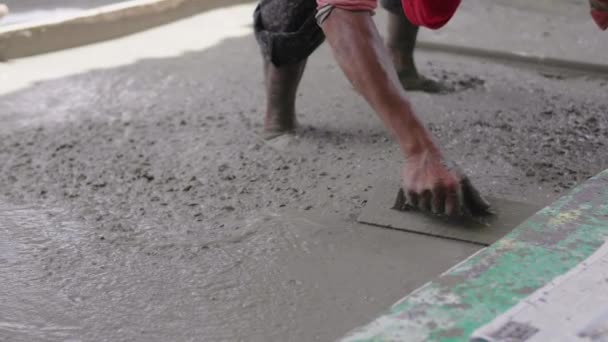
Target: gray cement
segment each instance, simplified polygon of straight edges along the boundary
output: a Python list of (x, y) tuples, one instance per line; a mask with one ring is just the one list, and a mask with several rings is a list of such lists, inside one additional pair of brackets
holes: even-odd
[[(173, 57), (151, 53), (131, 60), (132, 52), (172, 51), (175, 41), (193, 36), (191, 28), (209, 27), (199, 23), (193, 26), (172, 26), (174, 40), (160, 40), (152, 33), (91, 47), (15, 62), (0, 73), (11, 78), (0, 98), (0, 300), (0, 340), (21, 341), (85, 340), (184, 341), (329, 341), (366, 322), (403, 295), (477, 250), (477, 246), (390, 230), (361, 227), (354, 222), (377, 180), (398, 178), (401, 162), (397, 147), (373, 113), (352, 90), (324, 46), (311, 60), (299, 95), (299, 135), (280, 150), (260, 141), (263, 101), (261, 62), (251, 35), (225, 39)], [(604, 80), (517, 69), (484, 61), (434, 54), (420, 54), (420, 71), (450, 83), (457, 91), (444, 95), (411, 94), (412, 103), (439, 141), (485, 194), (546, 204), (572, 186), (607, 166), (608, 121), (606, 95), (608, 84)], [(68, 72), (86, 65), (81, 73)]]

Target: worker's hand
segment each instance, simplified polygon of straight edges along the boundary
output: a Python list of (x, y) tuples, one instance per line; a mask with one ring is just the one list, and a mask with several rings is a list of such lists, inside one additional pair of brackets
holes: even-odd
[(423, 152), (408, 157), (402, 175), (402, 183), (395, 207), (399, 209), (415, 208), (424, 211), (440, 215), (455, 216), (483, 216), (491, 214), (490, 205), (480, 194), (463, 172), (455, 164), (444, 159), (439, 153)]

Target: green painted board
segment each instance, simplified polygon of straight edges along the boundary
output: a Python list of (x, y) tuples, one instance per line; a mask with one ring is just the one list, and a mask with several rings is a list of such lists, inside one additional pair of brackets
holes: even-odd
[(592, 178), (521, 224), (507, 236), (456, 266), (395, 304), (389, 311), (368, 325), (354, 331), (342, 340), (347, 342), (420, 341), (466, 341), (474, 330), (486, 324), (553, 279), (565, 273), (586, 259), (598, 249), (608, 237), (608, 169)]

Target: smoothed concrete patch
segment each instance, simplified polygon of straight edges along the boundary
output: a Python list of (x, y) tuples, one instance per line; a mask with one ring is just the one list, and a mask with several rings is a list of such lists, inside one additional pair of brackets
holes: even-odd
[(17, 342), (82, 340), (187, 341), (330, 341), (371, 319), (403, 293), (414, 290), (480, 248), (474, 245), (387, 230), (373, 230), (335, 216), (312, 211), (265, 212), (232, 222), (236, 228), (226, 226), (219, 236), (193, 226), (190, 234), (171, 234), (175, 239), (168, 243), (161, 227), (151, 224), (146, 229), (125, 239), (115, 239), (81, 220), (73, 220), (65, 209), (42, 206), (18, 206), (4, 203), (0, 197), (0, 278), (3, 289), (0, 293), (0, 340)]
[(496, 198), (488, 198), (497, 215), (487, 218), (472, 220), (449, 220), (413, 211), (401, 211), (392, 209), (398, 187), (398, 182), (382, 181), (375, 188), (374, 192), (357, 220), (362, 223), (440, 237), (475, 243), (483, 245), (490, 245), (507, 234), (522, 222), (542, 208), (542, 206)]

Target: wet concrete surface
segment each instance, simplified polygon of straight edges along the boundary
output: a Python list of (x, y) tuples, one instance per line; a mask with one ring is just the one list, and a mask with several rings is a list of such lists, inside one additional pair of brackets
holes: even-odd
[[(408, 236), (391, 231), (356, 225), (336, 219), (320, 220), (313, 215), (293, 214), (282, 218), (270, 213), (258, 214), (251, 218), (232, 220), (234, 225), (214, 232), (201, 224), (186, 224), (191, 233), (182, 234), (153, 225), (118, 239), (65, 213), (62, 209), (2, 206), (0, 230), (3, 251), (2, 276), (2, 312), (0, 316), (0, 339), (8, 341), (59, 341), (70, 340), (103, 341), (135, 340), (150, 341), (329, 341), (370, 319), (372, 315), (398, 299), (398, 294), (423, 285), (425, 279), (433, 276), (475, 251), (477, 247), (418, 236)], [(427, 266), (404, 261), (420, 257), (427, 257)]]
[[(379, 179), (398, 178), (401, 162), (397, 147), (365, 102), (358, 98), (333, 61), (326, 45), (311, 59), (298, 102), (300, 127), (297, 138), (278, 149), (260, 141), (263, 101), (261, 65), (252, 36), (220, 40), (217, 45), (171, 57), (140, 59), (122, 66), (104, 66), (103, 54), (91, 53), (88, 58), (100, 60), (98, 69), (35, 83), (0, 96), (0, 230), (1, 263), (0, 340), (23, 341), (83, 340), (284, 341), (329, 341), (366, 322), (408, 292), (477, 250), (477, 246), (353, 223)], [(545, 204), (585, 178), (607, 167), (608, 120), (605, 80), (518, 69), (485, 61), (438, 54), (419, 54), (420, 70), (451, 84), (457, 91), (444, 95), (411, 94), (412, 103), (448, 153), (464, 168), (484, 194)], [(70, 53), (85, 53), (93, 48), (32, 59), (36, 63), (70, 61)], [(108, 56), (121, 54), (119, 42), (102, 45)]]

